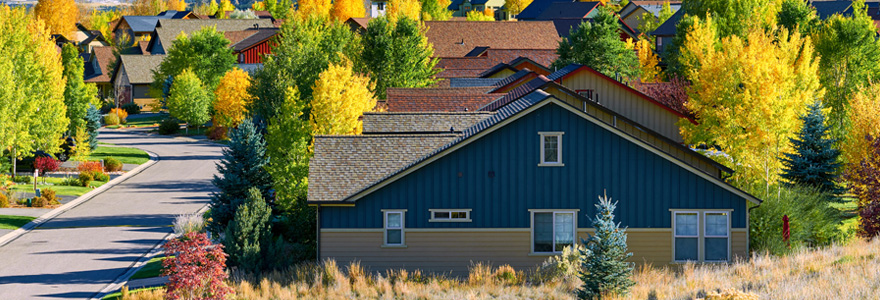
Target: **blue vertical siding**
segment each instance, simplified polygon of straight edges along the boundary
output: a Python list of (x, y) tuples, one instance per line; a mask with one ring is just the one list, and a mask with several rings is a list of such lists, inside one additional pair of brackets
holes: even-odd
[[(578, 227), (592, 227), (588, 217), (594, 216), (597, 197), (607, 191), (607, 196), (619, 201), (617, 215), (622, 225), (634, 228), (669, 228), (671, 223), (670, 209), (733, 209), (731, 226), (735, 228), (746, 228), (746, 200), (671, 162), (598, 126), (559, 106), (551, 103), (491, 133), (356, 201), (355, 207), (322, 207), (321, 228), (382, 228), (383, 222), (382, 209), (406, 209), (406, 228), (530, 228), (530, 209), (579, 209)], [(540, 141), (538, 133), (546, 131), (564, 131), (562, 146), (564, 167), (539, 167)], [(430, 223), (429, 209), (458, 208), (471, 209), (472, 223)], [(487, 176), (491, 170), (495, 177)]]

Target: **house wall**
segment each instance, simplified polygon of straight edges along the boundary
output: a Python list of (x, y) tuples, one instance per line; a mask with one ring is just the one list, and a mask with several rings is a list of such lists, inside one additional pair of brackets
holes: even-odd
[(606, 79), (600, 78), (600, 76), (588, 70), (583, 70), (561, 79), (560, 84), (574, 91), (585, 90), (594, 90), (594, 99), (604, 106), (670, 139), (679, 143), (684, 142), (677, 123), (681, 117), (664, 106), (655, 104), (622, 86)]
[[(747, 226), (746, 201), (732, 192), (709, 181), (708, 175), (700, 176), (558, 105), (550, 103), (492, 132), (357, 200), (353, 206), (321, 206), (320, 227), (326, 231), (380, 230), (384, 227), (382, 209), (406, 209), (405, 228), (450, 231), (455, 230), (497, 228), (531, 230), (531, 209), (578, 209), (577, 228), (591, 228), (588, 216), (594, 216), (597, 196), (605, 193), (619, 202), (616, 214), (621, 226), (645, 229), (670, 229), (672, 220), (670, 209), (731, 209), (731, 227), (735, 230), (745, 230)], [(562, 131), (562, 167), (539, 167), (540, 139), (538, 132)], [(430, 222), (429, 209), (471, 209), (471, 222)], [(335, 257), (334, 248), (330, 239), (321, 242), (323, 257)], [(663, 253), (634, 257), (638, 261), (644, 260), (660, 264), (668, 263), (669, 259), (657, 260)], [(732, 239), (734, 249), (747, 249), (746, 239)], [(365, 249), (372, 245), (349, 242), (345, 249)], [(528, 252), (517, 250), (515, 257), (527, 256)], [(672, 248), (659, 244), (658, 251)], [(407, 246), (412, 241), (407, 234)]]
[(118, 75), (116, 74), (114, 85), (115, 95), (117, 107), (125, 104), (131, 102), (132, 96), (132, 87), (130, 83), (128, 78), (126, 69), (124, 64), (119, 67)]
[(506, 78), (514, 74), (515, 74), (515, 72), (511, 70), (507, 69), (505, 69), (496, 73), (491, 76), (488, 77), (491, 78)]
[[(334, 259), (341, 267), (357, 261), (370, 272), (380, 272), (399, 269), (419, 270), (430, 273), (447, 274), (454, 276), (466, 276), (470, 267), (477, 263), (482, 263), (494, 266), (509, 265), (519, 270), (532, 270), (548, 259), (551, 255), (529, 255), (531, 247), (531, 232), (527, 229), (499, 229), (495, 228), (452, 231), (405, 230), (406, 248), (382, 248), (383, 230), (321, 230), (321, 259)], [(626, 230), (628, 251), (634, 254), (628, 261), (641, 265), (647, 262), (657, 266), (671, 265), (673, 240), (671, 229), (652, 229), (630, 228)], [(748, 250), (745, 246), (747, 235), (743, 229), (731, 232), (732, 256), (734, 258), (748, 258)], [(578, 238), (585, 238), (594, 233), (593, 228), (578, 228)]]
[(152, 107), (157, 103), (157, 99), (153, 98), (149, 95), (149, 84), (135, 84), (133, 87), (133, 92), (134, 102), (141, 107), (146, 111), (152, 111)]
[(262, 57), (265, 55), (271, 54), (270, 42), (271, 41), (267, 40), (255, 46), (240, 53), (238, 59), (238, 63), (253, 64), (262, 64)]

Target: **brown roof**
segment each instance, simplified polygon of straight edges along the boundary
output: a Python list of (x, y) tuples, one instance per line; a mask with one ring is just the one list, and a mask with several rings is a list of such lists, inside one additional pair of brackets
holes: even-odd
[(483, 56), (471, 57), (463, 57), (441, 58), (435, 67), (444, 69), (435, 76), (441, 78), (468, 78), (479, 77), (485, 71), (501, 63), (508, 63), (520, 57), (528, 58), (535, 62), (540, 64), (545, 67), (550, 66), (558, 57), (555, 48), (551, 50), (506, 49), (488, 49)]
[(451, 95), (459, 94), (463, 95), (470, 94), (485, 94), (494, 88), (490, 87), (466, 87), (462, 88), (444, 87), (438, 87), (434, 88), (389, 88), (385, 91), (387, 95), (444, 95), (453, 94)]
[(314, 156), (310, 162), (308, 201), (334, 201), (343, 199), (394, 172), (404, 167), (408, 164), (427, 155), (436, 149), (454, 140), (459, 135), (451, 134), (412, 135), (396, 134), (389, 135), (316, 136), (314, 140)]
[(93, 47), (93, 59), (97, 60), (101, 73), (100, 75), (89, 78), (84, 81), (87, 83), (110, 82), (110, 75), (109, 64), (116, 59), (113, 53), (114, 47), (110, 46), (104, 46), (100, 47)]
[[(168, 49), (177, 37), (182, 32), (189, 35), (205, 27), (214, 26), (218, 32), (235, 31), (242, 31), (253, 28), (271, 28), (273, 23), (270, 19), (211, 19), (207, 20), (191, 19), (160, 19), (156, 28), (150, 44), (154, 45), (160, 42), (163, 49), (157, 52), (167, 53)], [(152, 51), (158, 51), (154, 47)]]
[(397, 97), (388, 96), (386, 100), (386, 109), (390, 112), (425, 112), (429, 111), (450, 112), (475, 111), (502, 96), (498, 94), (460, 94), (458, 95), (409, 95)]
[(491, 117), (495, 113), (477, 112), (370, 112), (363, 115), (363, 130), (364, 134), (373, 134), (380, 133), (384, 134), (393, 133), (455, 133), (460, 132), (487, 118)]
[(492, 49), (532, 49), (555, 50), (558, 45), (559, 37), (552, 21), (512, 22), (507, 21), (497, 22), (440, 21), (425, 21), (428, 28), (426, 35), (429, 43), (434, 45), (434, 57), (462, 57), (477, 47), (488, 47)]
[(256, 31), (250, 30), (244, 30), (240, 31), (229, 31), (223, 32), (225, 38), (229, 40), (230, 41), (230, 45), (233, 45), (247, 38), (256, 33)]
[(366, 29), (371, 18), (368, 17), (360, 18), (351, 17), (346, 21), (351, 27), (356, 28), (354, 27), (359, 27), (359, 29)]

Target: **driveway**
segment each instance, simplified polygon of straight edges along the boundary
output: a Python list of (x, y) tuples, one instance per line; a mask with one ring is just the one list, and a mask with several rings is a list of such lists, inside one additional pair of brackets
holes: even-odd
[(195, 142), (190, 139), (151, 135), (136, 131), (108, 130), (102, 129), (98, 139), (103, 142), (142, 149), (158, 155), (158, 162), (136, 175), (96, 196), (90, 200), (46, 222), (0, 248), (0, 299), (57, 299), (61, 298), (80, 299), (93, 297), (102, 289), (123, 274), (138, 260), (161, 242), (172, 230), (170, 224), (177, 215), (196, 212), (209, 202), (209, 193), (215, 190), (210, 181), (216, 170), (215, 164), (220, 159), (222, 146), (205, 142)]

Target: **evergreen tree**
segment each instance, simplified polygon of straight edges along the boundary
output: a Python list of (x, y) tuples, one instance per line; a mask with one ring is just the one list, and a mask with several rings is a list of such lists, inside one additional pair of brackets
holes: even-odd
[(560, 41), (557, 50), (559, 57), (552, 65), (556, 68), (560, 68), (572, 63), (576, 63), (586, 65), (614, 79), (618, 75), (628, 78), (637, 78), (639, 74), (639, 62), (635, 52), (626, 48), (626, 43), (620, 40), (618, 20), (618, 16), (611, 10), (603, 6), (599, 8), (599, 12), (592, 22), (583, 22), (571, 32), (570, 37)]
[(614, 223), (614, 211), (618, 202), (612, 202), (607, 196), (599, 197), (599, 203), (595, 205), (598, 211), (596, 218), (592, 220), (596, 234), (591, 236), (586, 240), (582, 240), (586, 249), (581, 254), (585, 258), (581, 263), (580, 277), (584, 284), (577, 292), (578, 299), (601, 299), (603, 295), (610, 293), (625, 294), (634, 283), (631, 278), (633, 269), (633, 264), (624, 261), (633, 255), (627, 252), (626, 236), (626, 228), (619, 228), (619, 223)]
[(271, 244), (271, 208), (267, 205), (260, 192), (257, 188), (251, 187), (247, 192), (246, 202), (241, 205), (236, 211), (233, 219), (225, 229), (224, 251), (228, 254), (228, 265), (235, 266), (248, 271), (256, 272), (262, 269), (264, 264), (262, 249)]
[(823, 107), (821, 101), (817, 101), (808, 106), (809, 112), (800, 118), (803, 123), (801, 130), (796, 139), (790, 139), (794, 152), (785, 154), (782, 159), (783, 169), (782, 178), (792, 185), (805, 185), (814, 186), (825, 192), (832, 194), (839, 194), (843, 191), (836, 183), (841, 164), (838, 159), (841, 153), (834, 145), (836, 140), (829, 137), (830, 129), (826, 124), (826, 118), (822, 111)]
[(250, 120), (245, 120), (239, 127), (230, 131), (229, 136), (230, 142), (227, 148), (223, 149), (223, 157), (218, 165), (218, 171), (221, 176), (215, 175), (212, 182), (220, 191), (211, 195), (211, 204), (209, 229), (212, 233), (217, 234), (224, 232), (227, 225), (234, 217), (236, 211), (246, 198), (249, 189), (256, 188), (267, 199), (272, 177), (263, 169), (269, 160), (265, 157), (266, 144)]
[(363, 38), (364, 49), (362, 56), (362, 61), (370, 75), (371, 80), (375, 83), (375, 94), (377, 98), (384, 99), (386, 89), (392, 87), (426, 87), (436, 82), (434, 75), (440, 71), (434, 68), (438, 61), (433, 55), (433, 48), (427, 41), (425, 34), (425, 29), (418, 21), (405, 17), (401, 17), (395, 22), (390, 22), (386, 17), (379, 17), (371, 20)]
[(94, 105), (90, 104), (85, 117), (86, 123), (86, 128), (89, 135), (89, 140), (88, 140), (91, 150), (95, 150), (98, 145), (97, 135), (98, 137), (98, 130), (100, 129), (102, 116), (100, 112)]

